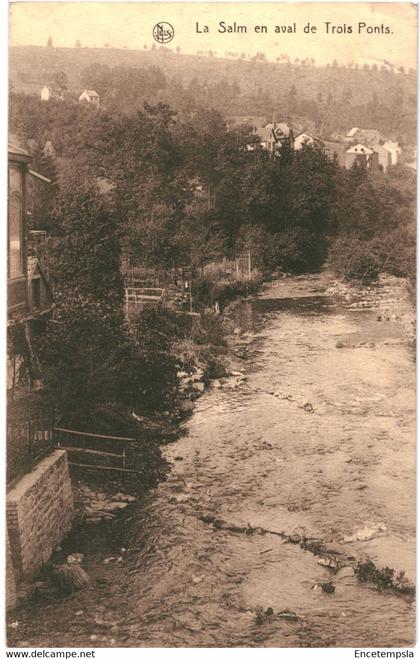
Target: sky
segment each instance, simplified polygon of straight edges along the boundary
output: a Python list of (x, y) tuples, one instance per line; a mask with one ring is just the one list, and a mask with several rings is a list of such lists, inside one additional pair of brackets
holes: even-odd
[[(77, 38), (83, 46), (100, 47), (107, 43), (114, 48), (142, 49), (145, 43), (150, 47), (153, 42), (153, 26), (160, 21), (167, 21), (174, 27), (175, 35), (168, 47), (187, 53), (212, 50), (221, 58), (227, 52), (243, 52), (252, 55), (262, 50), (270, 61), (285, 52), (292, 58), (314, 58), (316, 63), (323, 64), (336, 60), (340, 63), (381, 63), (385, 60), (406, 68), (416, 68), (417, 42), (417, 9), (413, 3), (354, 3), (234, 2), (105, 2), (35, 1), (29, 2), (12, 2), (10, 8), (9, 45), (46, 45), (49, 35), (53, 38), (54, 46), (73, 47)], [(247, 27), (247, 33), (218, 33), (219, 21), (233, 26), (234, 22)], [(296, 33), (274, 33), (275, 26), (286, 26), (296, 24)], [(388, 27), (389, 33), (368, 33), (368, 26), (375, 26), (381, 30)], [(307, 34), (302, 30), (308, 22), (317, 28), (317, 32)], [(265, 26), (268, 33), (255, 33), (255, 26)], [(343, 27), (341, 34), (331, 32), (332, 25)], [(366, 24), (359, 34), (358, 22)], [(330, 32), (326, 32), (326, 22), (330, 22)], [(210, 32), (204, 33), (204, 25), (208, 26)], [(197, 33), (196, 22), (203, 31)]]

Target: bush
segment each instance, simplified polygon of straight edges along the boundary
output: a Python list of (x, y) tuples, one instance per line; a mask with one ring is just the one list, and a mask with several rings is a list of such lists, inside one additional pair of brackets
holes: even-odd
[(377, 239), (369, 241), (365, 241), (352, 237), (340, 237), (334, 245), (330, 253), (330, 260), (337, 275), (347, 280), (357, 280), (365, 284), (371, 283), (377, 279), (382, 269), (383, 256), (381, 255)]
[(203, 313), (200, 319), (200, 323), (193, 329), (192, 338), (197, 344), (210, 344), (215, 346), (224, 347), (226, 346), (225, 332), (222, 319), (216, 315), (208, 313)]
[(131, 360), (128, 370), (127, 379), (132, 375), (132, 382), (138, 384), (138, 389), (135, 395), (138, 400), (138, 406), (142, 406), (143, 410), (160, 410), (172, 406), (174, 402), (174, 391), (177, 385), (176, 370), (176, 360), (173, 354), (173, 343), (179, 336), (179, 332), (176, 315), (160, 307), (146, 307), (138, 316), (132, 328), (131, 342), (134, 343)]
[(199, 363), (204, 367), (204, 379), (207, 381), (211, 379), (225, 377), (228, 371), (228, 363), (221, 350), (214, 346), (206, 346), (198, 351), (198, 355), (197, 355)]
[(286, 231), (277, 233), (272, 236), (272, 248), (275, 254), (276, 265), (284, 271), (297, 274), (318, 271), (325, 261), (327, 252), (327, 241), (325, 236), (321, 236), (305, 228), (292, 228)]
[(236, 249), (237, 253), (250, 250), (252, 255), (252, 268), (256, 267), (260, 273), (269, 273), (277, 266), (277, 253), (273, 240), (273, 236), (264, 226), (247, 224), (240, 228), (236, 242)]
[(401, 277), (408, 277), (411, 286), (415, 289), (416, 261), (416, 251), (415, 238), (410, 233), (407, 227), (401, 227), (390, 232), (379, 235), (369, 240), (362, 240), (357, 237), (340, 236), (330, 252), (330, 261), (338, 275), (348, 280), (359, 280), (363, 283), (369, 283), (376, 280), (380, 273), (386, 273)]
[(410, 234), (409, 227), (402, 227), (376, 239), (381, 243), (383, 255), (383, 271), (390, 274), (400, 277), (408, 277), (410, 281), (415, 285), (416, 266), (416, 240), (413, 227), (413, 234)]

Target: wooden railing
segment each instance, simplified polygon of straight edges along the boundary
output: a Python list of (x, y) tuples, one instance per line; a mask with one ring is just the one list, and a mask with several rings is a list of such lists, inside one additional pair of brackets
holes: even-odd
[(136, 473), (134, 457), (136, 440), (132, 438), (83, 432), (65, 428), (55, 427), (54, 432), (54, 443), (56, 447), (67, 451), (70, 466), (79, 468), (130, 473)]
[(125, 287), (125, 303), (126, 315), (132, 310), (142, 309), (145, 304), (161, 304), (164, 302), (165, 292), (165, 288), (154, 288), (132, 287)]

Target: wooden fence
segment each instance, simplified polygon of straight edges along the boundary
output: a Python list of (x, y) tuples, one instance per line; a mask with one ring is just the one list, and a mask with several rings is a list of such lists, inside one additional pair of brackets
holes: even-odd
[(125, 287), (125, 312), (127, 316), (133, 311), (141, 310), (147, 304), (151, 305), (163, 304), (165, 296), (165, 289), (163, 288)]
[(136, 473), (135, 464), (135, 450), (136, 440), (132, 438), (83, 432), (65, 428), (55, 427), (54, 432), (54, 443), (56, 447), (67, 451), (70, 466), (83, 469), (119, 472), (130, 474)]
[(203, 274), (230, 280), (244, 281), (245, 280), (251, 280), (256, 276), (257, 271), (253, 265), (252, 256), (250, 250), (236, 255), (235, 259), (229, 259), (225, 258), (218, 261), (213, 261), (203, 266)]

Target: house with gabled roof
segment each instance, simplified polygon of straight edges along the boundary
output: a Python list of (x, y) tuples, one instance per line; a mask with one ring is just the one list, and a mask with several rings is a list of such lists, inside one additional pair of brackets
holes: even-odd
[(282, 122), (280, 123), (272, 122), (267, 124), (257, 131), (261, 141), (261, 146), (269, 151), (272, 155), (276, 155), (282, 147), (287, 146), (293, 150), (294, 138), (292, 129), (287, 124)]
[(308, 145), (313, 145), (317, 140), (317, 138), (305, 132), (299, 132), (294, 139), (294, 150), (296, 151), (301, 149), (305, 144)]
[(345, 141), (352, 143), (361, 143), (367, 146), (371, 147), (374, 145), (379, 143), (381, 139), (381, 135), (377, 129), (369, 129), (354, 127), (346, 134)]
[(378, 154), (373, 149), (363, 144), (359, 143), (349, 148), (345, 153), (344, 162), (344, 166), (349, 169), (356, 163), (361, 166), (368, 168), (377, 167), (378, 163)]
[(354, 141), (356, 133), (360, 130), (358, 127), (353, 127), (346, 135), (344, 139), (349, 142)]
[(100, 97), (98, 93), (94, 90), (90, 90), (86, 89), (80, 94), (78, 101), (79, 99), (79, 102), (86, 102), (96, 107), (100, 107)]

